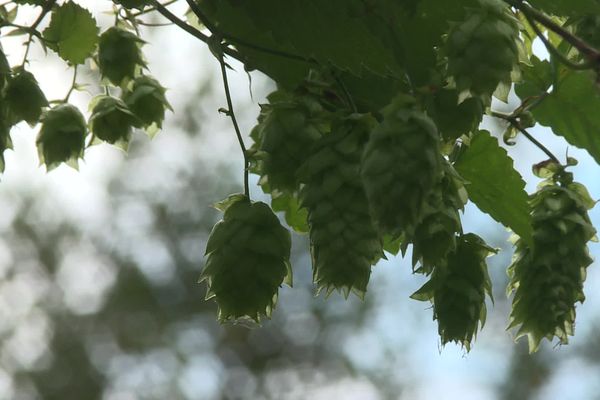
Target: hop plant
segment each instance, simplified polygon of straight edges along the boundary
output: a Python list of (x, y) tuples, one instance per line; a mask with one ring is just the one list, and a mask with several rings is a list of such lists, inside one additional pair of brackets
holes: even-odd
[(89, 120), (90, 128), (95, 137), (107, 142), (113, 144), (119, 141), (126, 142), (128, 141), (132, 130), (132, 126), (137, 123), (135, 115), (131, 112), (125, 103), (120, 99), (114, 97), (102, 95), (94, 99), (90, 104), (92, 113)]
[(85, 145), (85, 137), (87, 132), (86, 123), (84, 117), (81, 113), (75, 106), (68, 104), (61, 104), (47, 111), (42, 120), (42, 124), (37, 138), (38, 152), (40, 157), (40, 161), (45, 163), (49, 170), (55, 167), (62, 162), (71, 161), (76, 164), (78, 158), (82, 157)]
[(0, 96), (0, 172), (4, 170), (5, 166), (4, 157), (4, 151), (7, 149), (12, 148), (12, 141), (10, 135), (10, 131), (11, 127), (9, 123), (8, 112), (7, 108), (2, 98)]
[(530, 198), (533, 229), (533, 242), (530, 244), (521, 239), (517, 240), (515, 253), (512, 264), (509, 268), (510, 283), (508, 289), (514, 292), (509, 328), (520, 326), (516, 337), (527, 336), (530, 352), (536, 351), (543, 337), (551, 340), (556, 336), (562, 344), (568, 343), (568, 336), (573, 335), (576, 312), (575, 303), (584, 301), (583, 284), (586, 274), (586, 269), (592, 262), (585, 243), (595, 236), (595, 230), (590, 221), (587, 210), (594, 205), (584, 187), (576, 183), (561, 185), (553, 183), (543, 187)]
[(268, 96), (269, 104), (263, 105), (258, 125), (253, 129), (252, 136), (255, 141), (254, 149), (257, 153), (259, 160), (255, 171), (262, 176), (262, 184), (267, 184), (270, 189), (293, 193), (299, 185), (297, 171), (310, 154), (310, 149), (313, 144), (322, 135), (316, 119), (323, 111), (322, 107), (314, 98), (307, 96), (294, 95), (287, 92), (277, 91)]
[(282, 226), (267, 204), (260, 202), (251, 202), (245, 195), (233, 195), (218, 206), (224, 213), (223, 220), (216, 224), (209, 237), (206, 250), (207, 260), (200, 281), (207, 281), (208, 287), (206, 299), (214, 298), (219, 308), (218, 317), (220, 321), (234, 320), (241, 318), (251, 318), (258, 322), (262, 315), (269, 317), (277, 299), (278, 289), (284, 282), (291, 285), (292, 274), (289, 262), (291, 239), (289, 231)]
[(35, 125), (39, 121), (44, 107), (48, 107), (48, 102), (43, 92), (39, 87), (34, 75), (29, 72), (21, 69), (15, 76), (9, 79), (5, 88), (4, 97), (8, 114), (8, 119), (12, 125), (24, 120), (31, 125)]
[(365, 148), (362, 159), (362, 176), (373, 217), (381, 233), (390, 234), (396, 236), (408, 231), (412, 231), (422, 217), (427, 199), (435, 186), (441, 178), (442, 168), (438, 134), (435, 124), (424, 113), (409, 108), (404, 98), (399, 98), (385, 109), (383, 122), (375, 128)]
[(414, 299), (424, 301), (430, 300), (433, 304), (434, 317), (438, 322), (438, 331), (443, 345), (449, 342), (454, 342), (463, 346), (469, 351), (478, 329), (484, 325), (487, 312), (485, 302), (486, 293), (491, 297), (491, 283), (487, 270), (486, 258), (496, 251), (491, 248), (477, 235), (471, 233), (456, 237), (456, 249), (449, 254), (445, 263), (436, 267), (427, 283), (410, 297)]
[(102, 75), (115, 85), (120, 85), (125, 78), (133, 79), (137, 66), (145, 66), (140, 48), (144, 42), (134, 34), (128, 31), (118, 27), (111, 27), (100, 36), (98, 47), (98, 64)]
[(0, 91), (2, 90), (7, 82), (8, 78), (10, 77), (11, 71), (10, 65), (0, 45)]
[(124, 92), (123, 99), (127, 106), (137, 118), (136, 126), (146, 128), (154, 124), (160, 129), (165, 116), (165, 109), (171, 110), (171, 107), (167, 100), (165, 95), (166, 89), (160, 85), (158, 81), (149, 76), (140, 76), (134, 80), (130, 86), (130, 90)]
[(361, 298), (366, 291), (372, 265), (382, 256), (382, 245), (369, 213), (369, 207), (359, 170), (362, 148), (374, 123), (370, 117), (354, 115), (332, 126), (332, 132), (322, 137), (313, 148), (313, 154), (302, 168), (304, 185), (300, 193), (301, 204), (308, 210), (308, 217), (313, 268), (313, 278), (318, 290), (326, 289), (328, 294), (337, 289), (343, 291), (347, 297), (351, 290)]
[(510, 82), (510, 74), (518, 59), (518, 28), (516, 19), (510, 15), (506, 4), (499, 0), (478, 0), (478, 7), (470, 10), (467, 14), (466, 19), (454, 26), (449, 33), (446, 45), (446, 51), (448, 59), (448, 73), (453, 76), (459, 93), (468, 89), (473, 95), (482, 95), (486, 97), (492, 94), (500, 82)]
[(444, 160), (444, 176), (437, 184), (427, 200), (423, 212), (423, 217), (413, 232), (407, 232), (403, 245), (405, 246), (409, 243), (413, 244), (412, 256), (414, 265), (421, 264), (417, 272), (430, 274), (435, 266), (444, 263), (449, 253), (456, 249), (456, 235), (462, 231), (462, 227), (459, 212), (467, 201), (467, 195), (462, 180), (450, 164)]

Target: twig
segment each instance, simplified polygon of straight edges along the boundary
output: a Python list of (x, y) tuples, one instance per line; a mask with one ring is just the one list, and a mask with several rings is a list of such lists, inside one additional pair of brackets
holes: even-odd
[(334, 71), (333, 74), (332, 74), (338, 86), (340, 87), (348, 105), (354, 113), (358, 112), (357, 106), (356, 105), (351, 95), (343, 81)]
[(27, 41), (25, 51), (21, 65), (23, 67), (25, 66), (33, 38), (33, 36), (40, 36), (33, 33), (42, 21), (47, 14), (52, 8), (56, 4), (57, 0), (48, 0), (43, 6), (41, 11), (37, 18), (29, 28), (30, 32), (29, 33), (29, 37)]
[(235, 114), (233, 107), (232, 99), (229, 86), (226, 68), (227, 67), (222, 54), (219, 54), (218, 60), (219, 60), (226, 98), (228, 108), (225, 112), (231, 119), (241, 149), (243, 153), (244, 167), (244, 192), (247, 197), (250, 198), (249, 187), (249, 181), (248, 177), (249, 171), (249, 161), (247, 151)]
[[(151, 7), (131, 14), (133, 18), (152, 12), (158, 10), (154, 7)], [(161, 5), (165, 7), (170, 5), (174, 3), (179, 0), (170, 0), (164, 3), (161, 3)]]
[(524, 128), (521, 125), (518, 119), (518, 115), (499, 113), (501, 112), (491, 111), (491, 115), (497, 118), (503, 119), (516, 129), (522, 134), (531, 142), (537, 147), (541, 150), (551, 159), (555, 162), (560, 165), (561, 164), (558, 158), (546, 147), (534, 137)]
[(77, 72), (78, 65), (74, 65), (73, 68), (74, 69), (71, 87), (70, 88), (65, 97), (63, 101), (65, 103), (67, 103), (72, 93), (76, 86)]

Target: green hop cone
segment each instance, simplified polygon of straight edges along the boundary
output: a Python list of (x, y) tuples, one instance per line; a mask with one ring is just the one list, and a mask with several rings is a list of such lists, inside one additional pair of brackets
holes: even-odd
[(127, 106), (138, 119), (136, 127), (148, 127), (154, 124), (160, 129), (165, 116), (165, 109), (172, 109), (165, 96), (166, 89), (160, 85), (158, 81), (149, 76), (140, 76), (133, 81), (130, 90), (123, 93), (123, 99)]
[(111, 27), (100, 36), (98, 47), (98, 63), (102, 76), (106, 77), (109, 81), (118, 86), (122, 83), (125, 78), (134, 79), (137, 66), (145, 66), (140, 48), (144, 42), (133, 33), (124, 29), (116, 27)]
[(0, 96), (0, 172), (3, 172), (5, 167), (4, 155), (4, 151), (7, 149), (12, 148), (12, 141), (10, 135), (10, 131), (11, 127), (9, 123), (8, 110), (5, 103)]
[(351, 290), (362, 298), (366, 292), (372, 266), (383, 255), (382, 244), (369, 213), (369, 207), (364, 188), (360, 175), (360, 164), (362, 149), (375, 122), (369, 117), (354, 115), (334, 125), (331, 133), (322, 137), (312, 149), (312, 155), (302, 168), (304, 185), (300, 193), (301, 205), (308, 210), (311, 250), (313, 262), (313, 278), (318, 290), (326, 289), (328, 294), (335, 290), (342, 290), (347, 297)]
[(78, 158), (82, 157), (85, 145), (85, 137), (87, 132), (86, 123), (84, 117), (81, 113), (75, 106), (68, 104), (61, 104), (47, 111), (42, 119), (42, 123), (37, 140), (38, 152), (40, 157), (40, 161), (46, 164), (48, 170), (52, 169), (57, 166), (62, 162), (71, 161), (76, 164)]
[(510, 13), (506, 4), (499, 0), (479, 0), (477, 8), (468, 10), (466, 18), (452, 28), (448, 36), (445, 49), (448, 59), (448, 73), (454, 77), (457, 89), (461, 92), (468, 90), (474, 95), (481, 95), (486, 97), (492, 94), (500, 82), (509, 82), (511, 72), (518, 59), (518, 50), (517, 43), (519, 34), (517, 21)]
[(284, 282), (291, 285), (292, 274), (289, 260), (291, 245), (291, 237), (289, 231), (283, 227), (267, 204), (260, 202), (251, 202), (245, 195), (234, 195), (221, 204), (224, 211), (224, 219), (216, 224), (209, 237), (206, 250), (207, 260), (200, 282), (206, 280), (208, 285), (207, 299), (214, 298), (219, 308), (219, 320), (224, 321), (242, 318), (251, 318), (258, 322), (262, 315), (269, 317), (275, 305), (279, 288)]
[(132, 130), (132, 126), (136, 123), (136, 117), (122, 100), (114, 97), (102, 95), (92, 100), (90, 106), (92, 113), (89, 122), (90, 128), (95, 137), (112, 144), (119, 142), (128, 142)]
[(428, 196), (441, 178), (442, 171), (439, 138), (435, 124), (424, 113), (410, 109), (402, 99), (398, 99), (385, 110), (383, 122), (373, 130), (363, 154), (361, 172), (372, 215), (381, 233), (396, 236), (408, 231), (412, 231), (422, 216)]
[(420, 263), (417, 272), (428, 274), (432, 272), (434, 267), (444, 263), (449, 253), (456, 249), (456, 235), (462, 231), (459, 210), (462, 210), (467, 200), (467, 196), (462, 179), (449, 163), (444, 160), (444, 176), (437, 184), (427, 199), (423, 213), (423, 217), (413, 232), (407, 232), (404, 244), (413, 243), (412, 257), (413, 267)]
[(254, 149), (261, 155), (260, 160), (255, 171), (263, 177), (261, 181), (269, 186), (269, 190), (277, 190), (287, 192), (294, 192), (299, 186), (297, 171), (310, 154), (311, 145), (322, 135), (314, 118), (323, 110), (316, 100), (308, 96), (297, 96), (281, 91), (277, 91), (268, 96), (270, 103), (263, 106), (258, 125), (254, 129), (252, 135), (256, 143)]
[(448, 255), (446, 263), (437, 266), (427, 283), (410, 297), (414, 299), (424, 301), (430, 300), (433, 304), (434, 317), (438, 322), (438, 331), (443, 345), (449, 342), (454, 342), (461, 345), (470, 350), (472, 341), (476, 334), (478, 329), (483, 327), (486, 317), (485, 293), (491, 297), (491, 283), (487, 270), (486, 258), (496, 251), (486, 245), (484, 241), (477, 235), (470, 233), (457, 237), (456, 249)]
[(568, 343), (568, 336), (573, 334), (576, 313), (575, 302), (584, 302), (583, 284), (586, 274), (586, 269), (592, 262), (586, 244), (595, 234), (595, 230), (590, 221), (587, 211), (594, 204), (583, 187), (575, 182), (564, 186), (553, 184), (545, 186), (532, 196), (530, 201), (533, 229), (533, 242), (531, 246), (519, 238), (516, 242), (516, 248), (512, 263), (509, 269), (510, 283), (508, 289), (514, 292), (509, 328), (520, 326), (516, 338), (527, 335), (530, 352), (536, 351), (544, 337), (550, 340), (556, 336), (562, 344)]
[(31, 125), (35, 125), (39, 120), (41, 116), (43, 108), (48, 106), (48, 102), (43, 92), (39, 87), (34, 75), (24, 70), (20, 70), (14, 77), (10, 78), (5, 88), (4, 97), (8, 113), (10, 124), (14, 124), (24, 120)]

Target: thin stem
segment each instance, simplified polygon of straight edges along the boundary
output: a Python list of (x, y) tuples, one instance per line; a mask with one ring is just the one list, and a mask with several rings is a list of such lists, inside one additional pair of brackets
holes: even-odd
[(243, 153), (244, 167), (244, 192), (247, 197), (250, 198), (249, 187), (249, 181), (248, 177), (249, 171), (249, 161), (246, 148), (235, 114), (233, 107), (232, 99), (229, 86), (226, 67), (223, 55), (219, 55), (219, 60), (224, 87), (228, 109), (226, 110), (226, 114), (230, 117), (241, 149)]
[(356, 105), (351, 95), (343, 81), (334, 71), (333, 76), (336, 82), (342, 91), (348, 105), (354, 113), (358, 112), (357, 106)]
[(76, 86), (77, 73), (78, 69), (78, 65), (74, 65), (73, 70), (74, 68), (73, 75), (71, 86), (65, 97), (63, 102), (66, 103), (69, 101), (70, 96), (74, 90)]
[(494, 111), (491, 111), (491, 115), (497, 118), (503, 119), (516, 129), (522, 134), (531, 142), (537, 147), (541, 150), (551, 159), (555, 162), (560, 165), (561, 164), (558, 158), (546, 147), (534, 137), (524, 128), (521, 125), (519, 121), (517, 116), (513, 115), (506, 114)]
[(48, 0), (43, 6), (41, 11), (37, 18), (29, 28), (30, 30), (29, 37), (26, 43), (25, 51), (21, 65), (23, 67), (25, 66), (33, 38), (33, 36), (40, 36), (33, 33), (42, 21), (47, 14), (52, 8), (56, 4), (57, 0)]
[[(157, 8), (155, 7), (151, 7), (131, 14), (133, 18), (152, 12), (157, 10)], [(174, 3), (179, 0), (170, 0), (164, 3), (161, 3), (162, 6), (165, 7), (170, 5)]]
[(594, 67), (594, 61), (588, 61), (581, 63), (576, 63), (570, 60), (566, 57), (556, 48), (552, 44), (539, 28), (534, 20), (527, 13), (523, 13), (525, 17), (529, 24), (545, 46), (549, 53), (556, 57), (560, 62), (564, 64), (568, 67), (575, 70), (583, 70), (590, 69)]

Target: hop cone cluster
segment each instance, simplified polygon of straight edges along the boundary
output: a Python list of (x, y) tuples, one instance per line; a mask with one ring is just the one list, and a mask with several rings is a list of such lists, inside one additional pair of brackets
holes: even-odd
[(424, 207), (422, 220), (417, 225), (413, 232), (407, 232), (405, 243), (413, 243), (413, 266), (420, 262), (421, 266), (417, 271), (426, 274), (430, 274), (435, 266), (444, 263), (449, 253), (456, 249), (456, 234), (462, 232), (462, 227), (459, 212), (467, 201), (466, 194), (462, 180), (448, 162), (444, 160), (444, 175), (429, 196)]
[(401, 97), (385, 110), (383, 122), (373, 130), (363, 154), (361, 171), (372, 215), (380, 232), (395, 236), (412, 231), (421, 218), (429, 195), (441, 177), (442, 169), (438, 132), (435, 125), (424, 113), (410, 109)]
[(322, 135), (316, 121), (317, 116), (323, 112), (321, 105), (313, 98), (309, 96), (300, 96), (281, 91), (277, 91), (268, 96), (270, 103), (262, 106), (263, 110), (259, 119), (259, 123), (252, 132), (252, 136), (256, 143), (254, 149), (258, 152), (260, 161), (256, 172), (263, 176), (261, 183), (266, 183), (271, 190), (288, 191), (294, 191), (299, 185), (298, 170), (310, 154), (310, 149), (314, 142)]
[(485, 323), (486, 313), (485, 297), (486, 293), (491, 297), (491, 282), (488, 275), (485, 259), (494, 250), (487, 246), (483, 240), (475, 234), (469, 233), (457, 238), (456, 249), (448, 255), (446, 264), (436, 266), (429, 281), (410, 297), (423, 301), (428, 300), (432, 301), (434, 310), (434, 317), (438, 322), (438, 329), (442, 344), (453, 342), (461, 344), (469, 351), (473, 339), (476, 335), (478, 328)]
[(586, 267), (592, 263), (586, 244), (596, 234), (586, 211), (592, 206), (585, 200), (581, 185), (571, 183), (565, 187), (553, 184), (544, 187), (532, 196), (531, 203), (534, 234), (531, 246), (520, 239), (516, 243), (516, 251), (509, 273), (511, 279), (509, 290), (515, 291), (509, 328), (520, 325), (516, 338), (527, 335), (530, 351), (535, 351), (544, 337), (550, 340), (555, 336), (563, 343), (568, 343), (568, 336), (573, 334), (575, 318), (575, 303), (584, 301), (583, 284), (586, 274)]
[(510, 81), (510, 74), (518, 58), (518, 50), (517, 45), (518, 35), (517, 20), (509, 14), (507, 5), (499, 0), (478, 0), (478, 7), (469, 11), (466, 19), (453, 27), (448, 36), (446, 46), (446, 51), (448, 59), (448, 73), (454, 77), (458, 91), (469, 90), (472, 94), (488, 96), (492, 94), (500, 82)]
[(366, 116), (352, 116), (347, 119), (334, 125), (331, 133), (322, 137), (313, 148), (313, 154), (302, 168), (304, 185), (300, 193), (301, 205), (307, 209), (310, 232), (311, 251), (313, 260), (313, 279), (319, 291), (325, 288), (329, 294), (334, 290), (343, 290), (346, 296), (352, 291), (362, 298), (366, 291), (372, 265), (382, 256), (382, 245), (369, 213), (368, 203), (359, 171), (362, 150), (374, 121)]
[(259, 322), (261, 314), (269, 317), (277, 299), (278, 289), (284, 282), (291, 284), (291, 270), (289, 262), (291, 243), (289, 231), (283, 227), (268, 205), (261, 202), (251, 202), (245, 195), (234, 195), (223, 203), (224, 215), (223, 220), (217, 223), (211, 233), (206, 247), (207, 262), (200, 281), (206, 280), (208, 284), (207, 299), (214, 298), (219, 308), (218, 319), (223, 321), (247, 317)]

